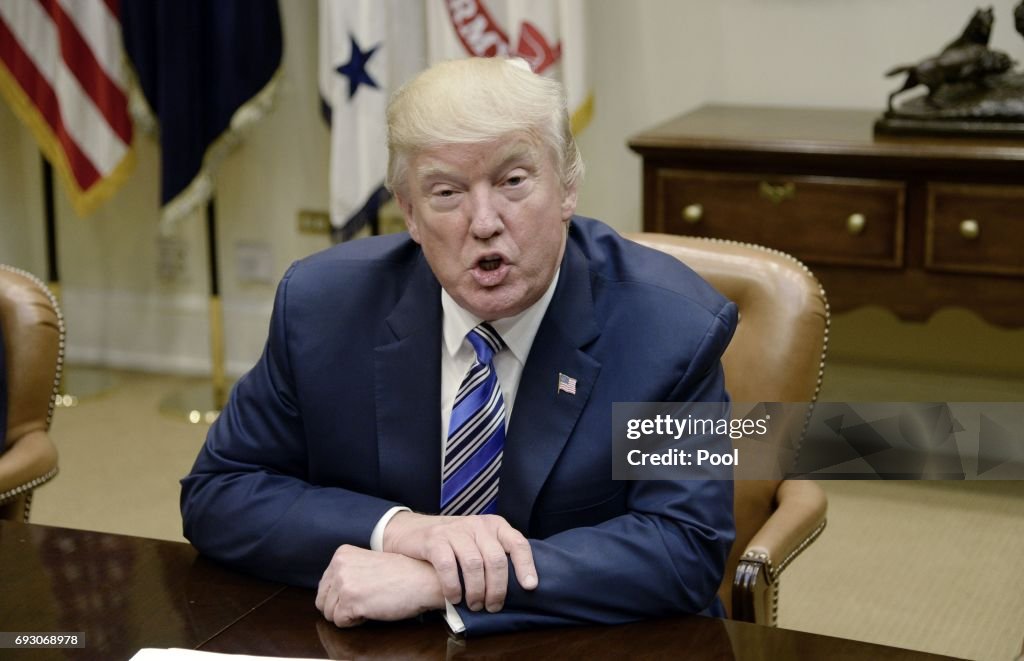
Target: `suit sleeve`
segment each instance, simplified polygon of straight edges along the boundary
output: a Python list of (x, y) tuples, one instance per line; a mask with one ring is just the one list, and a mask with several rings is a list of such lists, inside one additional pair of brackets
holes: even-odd
[[(530, 539), (540, 583), (535, 591), (524, 591), (511, 575), (505, 607), (500, 613), (473, 612), (461, 605), (457, 606), (469, 636), (518, 630), (548, 625), (613, 624), (681, 613), (699, 613), (717, 605), (716, 595), (735, 534), (733, 514), (733, 481), (732, 480), (634, 481), (628, 487), (627, 512), (595, 526), (570, 529), (544, 539)], [(736, 305), (727, 302), (711, 324), (679, 383), (665, 397), (665, 401), (728, 402), (720, 360), (736, 325)], [(720, 437), (713, 451), (728, 451), (731, 447), (728, 437)]]
[(212, 427), (190, 474), (182, 480), (181, 506), (185, 535), (202, 554), (259, 576), (304, 587), (315, 587), (337, 547), (346, 543), (368, 548), (373, 527), (384, 513), (397, 503), (339, 488), (318, 486), (308, 483), (309, 463), (303, 426), (289, 362), (288, 289), (291, 270), (278, 287), (267, 345), (257, 365), (235, 385), (228, 403)]

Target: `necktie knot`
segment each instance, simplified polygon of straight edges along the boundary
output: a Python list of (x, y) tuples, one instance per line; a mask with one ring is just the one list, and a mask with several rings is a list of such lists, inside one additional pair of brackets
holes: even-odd
[(495, 330), (489, 323), (485, 322), (478, 325), (467, 334), (467, 338), (473, 347), (476, 353), (477, 359), (480, 363), (485, 365), (491, 363), (493, 355), (503, 349), (505, 345), (499, 334)]

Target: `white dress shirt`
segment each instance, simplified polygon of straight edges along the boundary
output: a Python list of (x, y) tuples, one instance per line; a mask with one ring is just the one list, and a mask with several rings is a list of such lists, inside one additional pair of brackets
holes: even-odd
[[(441, 293), (442, 317), (441, 368), (441, 466), (437, 467), (440, 474), (443, 469), (444, 453), (453, 403), (464, 378), (476, 359), (476, 354), (466, 335), (483, 320), (463, 308), (442, 288)], [(525, 363), (537, 332), (552, 298), (559, 278), (560, 269), (554, 276), (550, 285), (540, 299), (518, 315), (490, 322), (508, 347), (494, 355), (493, 362), (504, 400), (506, 415), (506, 430), (509, 425), (520, 380)], [(409, 507), (394, 507), (383, 515), (371, 533), (370, 550), (382, 551), (384, 529), (393, 516), (401, 511), (409, 511)], [(455, 608), (446, 600), (445, 618), (453, 632), (460, 633), (465, 628)]]

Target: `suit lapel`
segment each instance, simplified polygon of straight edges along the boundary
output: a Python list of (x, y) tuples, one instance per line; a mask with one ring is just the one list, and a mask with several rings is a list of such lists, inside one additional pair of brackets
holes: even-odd
[(384, 497), (400, 502), (419, 512), (438, 512), (440, 497), (440, 363), (441, 327), (440, 286), (421, 254), (408, 288), (388, 318), (380, 342), (374, 351), (375, 369), (375, 393), (381, 492)]
[[(535, 338), (520, 381), (502, 462), (498, 509), (517, 530), (528, 531), (534, 502), (563, 450), (586, 404), (602, 365), (580, 349), (597, 338), (599, 330), (595, 322), (588, 264), (586, 258), (570, 239), (567, 244), (556, 291)], [(559, 374), (576, 380), (576, 394), (558, 391)]]

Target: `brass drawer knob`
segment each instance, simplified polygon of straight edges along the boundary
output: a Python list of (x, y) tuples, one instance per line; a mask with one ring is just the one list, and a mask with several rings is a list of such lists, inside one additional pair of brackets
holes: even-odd
[(854, 235), (858, 235), (862, 233), (866, 226), (866, 217), (860, 213), (852, 213), (847, 219), (846, 224), (846, 228), (849, 234)]
[(762, 180), (759, 186), (759, 191), (762, 197), (766, 198), (774, 204), (778, 204), (785, 200), (795, 198), (796, 190), (794, 182), (788, 182), (778, 185), (774, 185)]
[(971, 240), (976, 239), (980, 233), (980, 226), (977, 220), (971, 219), (965, 219), (959, 223), (959, 230), (962, 237)]
[(691, 224), (695, 224), (701, 221), (704, 211), (703, 206), (699, 203), (687, 205), (682, 211), (682, 217), (684, 221)]

